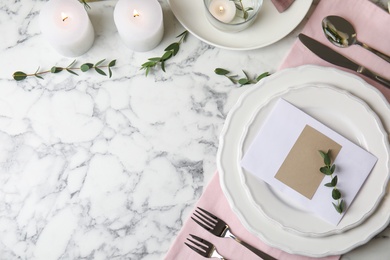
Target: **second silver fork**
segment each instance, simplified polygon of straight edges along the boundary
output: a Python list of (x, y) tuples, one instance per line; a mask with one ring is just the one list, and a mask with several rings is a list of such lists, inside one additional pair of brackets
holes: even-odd
[(198, 206), (194, 213), (195, 218), (191, 217), (194, 221), (202, 227), (207, 230), (211, 233), (219, 237), (227, 237), (233, 239), (247, 248), (260, 257), (264, 260), (277, 260), (277, 259), (258, 249), (243, 241), (236, 236), (231, 232), (230, 228), (226, 222), (207, 211), (199, 207)]

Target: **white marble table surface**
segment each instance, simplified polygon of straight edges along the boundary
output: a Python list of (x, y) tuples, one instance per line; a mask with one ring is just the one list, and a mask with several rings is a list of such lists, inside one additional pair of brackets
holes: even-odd
[[(0, 259), (162, 259), (216, 169), (216, 155), (219, 135), (226, 115), (241, 93), (252, 86), (239, 87), (213, 72), (216, 67), (223, 67), (239, 74), (242, 68), (252, 75), (266, 71), (275, 72), (303, 26), (304, 22), (285, 38), (269, 47), (251, 51), (229, 51), (210, 46), (190, 34), (177, 56), (166, 62), (166, 73), (156, 69), (146, 78), (140, 66), (147, 58), (162, 55), (164, 49), (184, 30), (174, 17), (165, 1), (161, 1), (164, 10), (165, 34), (162, 43), (154, 50), (144, 53), (135, 53), (124, 46), (117, 35), (112, 15), (116, 1), (107, 1), (91, 4), (90, 16), (96, 32), (96, 38), (92, 49), (77, 59), (79, 63), (117, 59), (117, 66), (113, 68), (113, 77), (109, 78), (90, 72), (77, 77), (65, 72), (56, 75), (44, 74), (44, 80), (32, 78), (18, 83), (11, 78), (13, 71), (20, 70), (33, 73), (39, 67), (43, 70), (55, 65), (66, 66), (73, 60), (58, 55), (44, 40), (40, 32), (38, 21), (39, 12), (46, 0), (3, 0), (0, 5), (0, 246)], [(345, 255), (341, 259), (390, 259), (390, 229), (388, 228), (367, 244)]]

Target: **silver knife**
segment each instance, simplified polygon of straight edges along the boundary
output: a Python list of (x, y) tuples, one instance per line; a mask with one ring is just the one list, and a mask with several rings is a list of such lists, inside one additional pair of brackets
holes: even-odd
[(364, 67), (347, 58), (325, 45), (315, 40), (304, 34), (299, 34), (299, 38), (302, 43), (315, 54), (322, 59), (326, 61), (335, 65), (343, 67), (354, 71), (358, 73), (366, 76), (382, 84), (388, 88), (390, 88), (390, 80), (384, 78), (378, 75)]

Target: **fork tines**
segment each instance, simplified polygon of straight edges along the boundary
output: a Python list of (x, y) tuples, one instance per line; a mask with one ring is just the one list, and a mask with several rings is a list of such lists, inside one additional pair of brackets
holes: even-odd
[(193, 217), (191, 217), (197, 224), (201, 226), (205, 229), (210, 231), (211, 230), (214, 228), (218, 220), (218, 218), (212, 214), (205, 210), (199, 207), (198, 206), (193, 215), (197, 217), (197, 219)]
[[(195, 245), (192, 245), (185, 242), (186, 245), (199, 254), (205, 257), (208, 257), (210, 252), (214, 246), (209, 242), (197, 236), (190, 234), (190, 235), (194, 240), (193, 240), (189, 238), (186, 239)], [(197, 241), (194, 241), (195, 239)]]

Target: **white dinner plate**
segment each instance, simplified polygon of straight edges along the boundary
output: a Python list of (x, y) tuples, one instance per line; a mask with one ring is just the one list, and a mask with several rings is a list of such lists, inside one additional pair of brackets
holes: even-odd
[(190, 32), (201, 40), (211, 45), (222, 48), (236, 50), (247, 50), (260, 48), (271, 44), (283, 38), (289, 33), (302, 21), (312, 4), (312, 0), (303, 0), (295, 1), (284, 13), (279, 13), (273, 5), (270, 0), (264, 0), (260, 11), (257, 18), (251, 26), (243, 31), (236, 33), (230, 33), (221, 31), (213, 27), (208, 21), (205, 15), (205, 10), (203, 0), (193, 0), (189, 1), (183, 0), (167, 0), (173, 13), (180, 23)]
[[(264, 182), (258, 180), (250, 173), (243, 169), (239, 173), (242, 177), (242, 182), (250, 200), (268, 217), (278, 225), (286, 230), (302, 235), (315, 237), (326, 236), (343, 232), (358, 225), (374, 212), (385, 193), (390, 172), (389, 167), (389, 147), (387, 134), (379, 118), (365, 102), (346, 91), (327, 85), (317, 83), (315, 84), (307, 84), (289, 88), (268, 99), (265, 103), (259, 102), (254, 110), (251, 120), (244, 126), (237, 149), (241, 151), (240, 158), (248, 150), (265, 119), (279, 98), (284, 99), (326, 125), (348, 139), (376, 156), (378, 161), (355, 199), (338, 225), (333, 225), (312, 214), (298, 205), (293, 201)], [(344, 177), (338, 176), (340, 181)], [(228, 123), (235, 124), (234, 120)], [(241, 164), (239, 159), (236, 164)]]
[[(278, 72), (264, 79), (244, 93), (240, 98), (229, 114), (221, 134), (217, 158), (218, 171), (219, 171), (222, 189), (229, 202), (232, 209), (245, 227), (269, 245), (290, 253), (316, 257), (346, 253), (354, 248), (367, 242), (389, 224), (390, 216), (389, 188), (373, 214), (361, 224), (342, 233), (319, 237), (302, 236), (279, 227), (268, 217), (248, 198), (246, 190), (241, 183), (240, 166), (236, 164), (242, 153), (237, 149), (230, 149), (239, 146), (244, 126), (251, 120), (255, 108), (277, 94), (282, 92), (291, 87), (307, 84), (323, 84), (330, 85), (349, 92), (353, 95), (365, 101), (378, 116), (388, 134), (390, 130), (390, 107), (387, 101), (379, 91), (355, 75), (336, 69), (310, 65), (307, 65)], [(233, 151), (234, 160), (225, 160), (230, 157)], [(232, 120), (236, 123), (231, 124)]]

